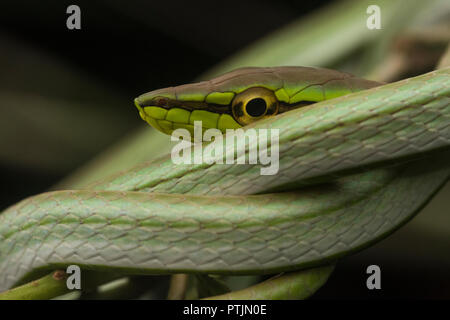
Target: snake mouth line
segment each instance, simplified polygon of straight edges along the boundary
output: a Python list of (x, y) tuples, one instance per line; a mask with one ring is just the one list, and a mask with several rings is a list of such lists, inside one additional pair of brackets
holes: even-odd
[(236, 129), (241, 127), (233, 118), (229, 113), (220, 113), (204, 110), (194, 110), (190, 111), (183, 108), (179, 108), (177, 107), (169, 109), (157, 106), (141, 106), (138, 101), (135, 100), (135, 104), (139, 111), (141, 118), (156, 129), (166, 134), (172, 134), (173, 131), (180, 128), (188, 130), (193, 136), (194, 132), (194, 121), (201, 121), (203, 130), (214, 128), (218, 129), (222, 132), (226, 132), (226, 129)]
[[(163, 133), (171, 135), (174, 130), (181, 128), (186, 129), (194, 134), (194, 121), (201, 121), (203, 130), (214, 128), (218, 129), (225, 134), (227, 129), (235, 129), (243, 127), (234, 119), (230, 110), (232, 105), (219, 105), (188, 101), (187, 102), (165, 99), (164, 104), (158, 105), (147, 105), (143, 103), (137, 97), (134, 101), (139, 111), (141, 118), (153, 127)], [(279, 113), (283, 113), (290, 110), (306, 106), (315, 103), (314, 101), (301, 101), (295, 104), (279, 103)]]

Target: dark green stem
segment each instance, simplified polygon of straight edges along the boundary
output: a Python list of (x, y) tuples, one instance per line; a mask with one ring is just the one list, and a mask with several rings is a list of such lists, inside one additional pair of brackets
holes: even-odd
[(313, 294), (323, 285), (324, 285), (334, 269), (334, 265), (330, 265), (301, 271), (282, 274), (245, 289), (207, 298), (207, 299), (220, 300), (224, 299), (229, 300), (236, 300), (247, 299), (254, 300), (269, 299), (273, 300), (280, 299), (304, 299), (309, 297)]

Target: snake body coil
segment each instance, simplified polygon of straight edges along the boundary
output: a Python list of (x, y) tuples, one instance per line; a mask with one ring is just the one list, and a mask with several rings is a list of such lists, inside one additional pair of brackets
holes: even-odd
[[(367, 246), (390, 233), (411, 218), (450, 177), (450, 68), (417, 77), (309, 105), (302, 105), (276, 116), (264, 117), (244, 128), (279, 128), (279, 173), (273, 176), (260, 175), (260, 165), (212, 164), (175, 165), (168, 156), (143, 164), (91, 186), (88, 190), (74, 190), (50, 192), (28, 198), (4, 211), (0, 216), (0, 290), (8, 289), (22, 280), (35, 277), (40, 272), (71, 264), (94, 270), (120, 270), (129, 272), (152, 274), (184, 272), (190, 273), (261, 274), (300, 269), (328, 262)], [(246, 69), (233, 75), (235, 87), (233, 97), (253, 86), (261, 87), (261, 80)], [(197, 91), (189, 92), (191, 99), (194, 93), (203, 97), (204, 101), (195, 100), (188, 111), (192, 113), (195, 107), (205, 108), (206, 98), (212, 89), (197, 84)], [(268, 89), (278, 91), (283, 85), (282, 80)], [(165, 102), (174, 99), (163, 92)], [(145, 107), (138, 104), (145, 116)], [(182, 101), (175, 107), (181, 109)]]

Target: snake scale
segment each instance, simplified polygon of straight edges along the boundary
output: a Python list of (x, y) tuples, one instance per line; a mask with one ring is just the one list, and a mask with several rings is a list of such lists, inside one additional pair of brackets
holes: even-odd
[[(450, 67), (394, 83), (382, 85), (331, 70), (295, 67), (242, 69), (210, 81), (152, 92), (136, 99), (142, 117), (160, 130), (169, 134), (176, 126), (167, 119), (171, 108), (180, 109), (172, 116), (180, 127), (188, 128), (195, 110), (206, 111), (197, 115), (221, 128), (234, 127), (279, 129), (279, 172), (274, 175), (260, 175), (260, 164), (174, 164), (169, 155), (144, 163), (80, 190), (53, 191), (30, 197), (5, 210), (0, 216), (0, 291), (59, 267), (76, 264), (85, 269), (104, 271), (112, 270), (144, 274), (193, 273), (237, 274), (264, 274), (302, 269), (327, 263), (368, 246), (391, 233), (418, 212), (450, 176)], [(264, 114), (252, 123), (246, 113), (230, 111), (231, 106), (243, 106), (231, 101), (248, 91), (267, 94), (266, 102), (274, 101), (277, 111), (270, 115)], [(148, 115), (145, 107), (155, 108)]]

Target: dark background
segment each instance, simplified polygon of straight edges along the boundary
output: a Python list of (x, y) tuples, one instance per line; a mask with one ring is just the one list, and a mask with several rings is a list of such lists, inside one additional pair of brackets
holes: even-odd
[[(11, 124), (13, 130), (1, 135), (0, 147), (9, 151), (0, 160), (1, 188), (0, 197), (0, 210), (28, 196), (43, 192), (81, 165), (142, 124), (132, 104), (133, 97), (153, 89), (190, 82), (197, 76), (254, 41), (283, 26), (322, 7), (331, 1), (256, 0), (250, 1), (229, 0), (225, 2), (211, 1), (104, 1), (4, 1), (0, 2), (0, 92), (7, 92), (31, 102), (46, 99), (63, 109), (67, 101), (78, 104), (113, 127), (113, 132), (104, 136), (92, 129), (87, 118), (85, 128), (82, 121), (74, 123), (73, 134), (79, 136), (77, 141), (68, 140), (63, 134), (38, 135), (41, 122), (35, 123), (33, 116), (25, 117), (35, 112), (45, 114), (45, 109), (30, 109), (28, 104), (0, 98), (1, 123), (6, 124), (14, 117), (19, 120)], [(313, 298), (450, 298), (450, 281), (447, 270), (431, 264), (416, 265), (392, 263), (389, 257), (375, 261), (382, 267), (382, 291), (367, 291), (365, 269), (371, 262), (370, 249), (362, 253), (342, 260), (329, 281)], [(67, 30), (66, 25), (66, 7), (76, 3), (81, 9), (82, 30)], [(65, 114), (78, 113), (67, 107)], [(78, 141), (84, 141), (88, 147), (80, 146)]]

